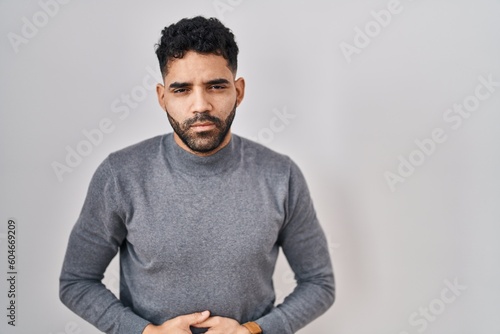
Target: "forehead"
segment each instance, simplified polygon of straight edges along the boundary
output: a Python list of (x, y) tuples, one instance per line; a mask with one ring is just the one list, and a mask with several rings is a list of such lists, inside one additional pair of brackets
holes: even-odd
[(234, 79), (233, 74), (229, 67), (226, 59), (222, 56), (211, 54), (202, 54), (192, 51), (186, 52), (182, 58), (174, 58), (173, 60), (169, 60), (168, 65), (167, 74), (165, 78), (165, 83), (176, 81), (181, 82), (193, 82), (213, 80), (215, 78), (224, 78), (230, 81)]

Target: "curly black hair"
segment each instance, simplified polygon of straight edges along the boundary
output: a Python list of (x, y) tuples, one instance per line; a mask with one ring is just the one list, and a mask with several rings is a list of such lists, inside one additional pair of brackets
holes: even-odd
[(204, 54), (214, 54), (222, 56), (227, 60), (228, 66), (236, 74), (237, 64), (238, 47), (235, 41), (233, 33), (216, 18), (207, 18), (200, 16), (189, 18), (185, 18), (176, 23), (164, 28), (159, 42), (156, 46), (156, 52), (163, 77), (167, 74), (168, 62), (174, 58), (182, 58), (187, 51), (193, 51)]

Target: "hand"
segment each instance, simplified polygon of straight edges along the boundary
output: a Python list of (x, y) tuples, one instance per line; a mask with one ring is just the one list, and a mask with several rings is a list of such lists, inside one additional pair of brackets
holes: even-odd
[(146, 326), (142, 334), (192, 334), (190, 327), (202, 323), (208, 319), (210, 315), (210, 311), (205, 311), (200, 313), (196, 313), (179, 316), (171, 319), (158, 326), (151, 324)]
[(224, 317), (215, 316), (209, 318), (202, 322), (200, 322), (191, 326), (195, 327), (199, 327), (208, 328), (208, 331), (204, 334), (250, 334), (249, 330), (245, 327), (239, 324), (239, 322), (233, 319)]

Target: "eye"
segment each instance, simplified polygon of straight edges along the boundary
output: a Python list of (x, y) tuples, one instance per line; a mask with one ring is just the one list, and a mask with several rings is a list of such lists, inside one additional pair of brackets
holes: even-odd
[(176, 88), (178, 89), (174, 89), (173, 92), (175, 94), (179, 94), (187, 92), (187, 89), (185, 88)]
[(226, 88), (226, 86), (222, 85), (214, 85), (210, 86), (210, 89), (217, 90), (221, 90)]

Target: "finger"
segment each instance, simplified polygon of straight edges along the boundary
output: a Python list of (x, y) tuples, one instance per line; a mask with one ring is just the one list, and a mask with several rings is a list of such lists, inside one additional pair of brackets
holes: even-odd
[(185, 315), (179, 316), (179, 319), (184, 323), (188, 325), (193, 325), (206, 321), (209, 317), (211, 312), (207, 311), (202, 311), (204, 312), (199, 312)]
[(208, 328), (213, 327), (220, 323), (220, 321), (219, 317), (210, 317), (204, 321), (196, 324), (191, 326), (195, 327)]

